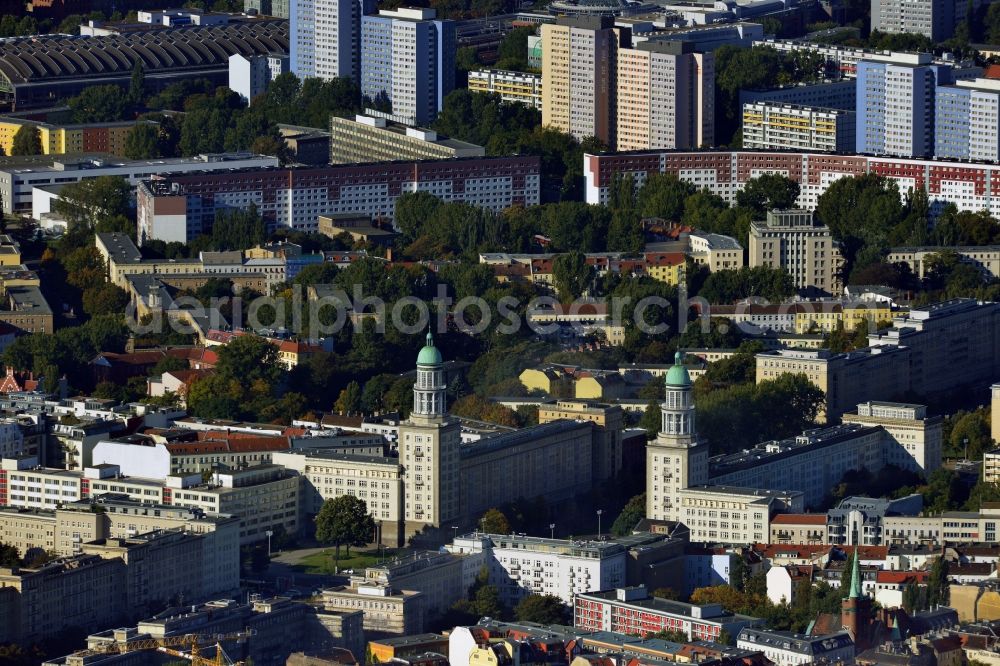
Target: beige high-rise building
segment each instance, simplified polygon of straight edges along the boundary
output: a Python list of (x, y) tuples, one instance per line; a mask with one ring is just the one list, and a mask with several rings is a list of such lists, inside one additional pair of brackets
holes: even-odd
[(617, 52), (616, 111), (616, 148), (621, 151), (656, 149), (693, 149), (714, 144), (714, 61), (712, 53), (694, 53), (692, 43), (675, 41), (646, 41), (633, 48), (622, 48)]
[(418, 355), (416, 381), (413, 388), (414, 407), (408, 420), (400, 424), (398, 437), (399, 461), (405, 471), (403, 478), (405, 531), (407, 536), (417, 533), (425, 527), (449, 527), (452, 521), (460, 517), (459, 499), (460, 495), (459, 454), (461, 434), (459, 421), (449, 418), (446, 407), (446, 382), (441, 353), (434, 345), (432, 335), (428, 333), (427, 342)]
[(592, 473), (595, 480), (612, 479), (622, 470), (622, 434), (624, 427), (624, 412), (620, 406), (600, 403), (587, 400), (561, 400), (554, 404), (539, 405), (538, 418), (539, 425), (561, 419), (587, 421), (597, 426), (594, 433), (592, 451)]
[(749, 262), (750, 267), (765, 266), (785, 269), (792, 277), (797, 289), (812, 289), (828, 295), (841, 293), (842, 287), (838, 274), (842, 260), (839, 248), (833, 239), (829, 228), (816, 222), (811, 211), (803, 210), (768, 211), (766, 221), (756, 221), (751, 223), (749, 239)]
[(868, 401), (858, 405), (856, 412), (843, 414), (843, 422), (882, 427), (887, 438), (885, 450), (885, 463), (928, 475), (940, 467), (942, 458), (943, 422), (941, 416), (928, 416), (926, 405), (873, 401)]
[(693, 385), (687, 370), (682, 363), (682, 355), (679, 351), (675, 357), (675, 364), (668, 372), (665, 380), (666, 394), (664, 402), (661, 406), (661, 428), (656, 438), (647, 444), (647, 477), (646, 482), (647, 518), (655, 520), (684, 520), (680, 499), (681, 490), (707, 483), (709, 478), (708, 445), (697, 440), (695, 425), (695, 407), (693, 399)]
[(543, 58), (542, 74), (542, 125), (570, 133), (579, 140), (593, 135), (610, 146), (615, 146), (613, 120), (615, 82), (615, 58), (619, 36), (610, 17), (560, 17), (555, 24), (545, 24), (541, 26)]

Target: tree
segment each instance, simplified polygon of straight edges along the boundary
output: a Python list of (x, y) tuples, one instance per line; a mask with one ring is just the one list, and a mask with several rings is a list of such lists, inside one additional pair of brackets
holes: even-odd
[(715, 304), (725, 304), (752, 297), (760, 297), (772, 302), (780, 302), (793, 295), (796, 291), (792, 278), (788, 272), (782, 269), (765, 266), (745, 267), (736, 270), (728, 269), (712, 272), (698, 291), (698, 295)]
[(589, 286), (593, 276), (593, 268), (586, 263), (586, 259), (582, 252), (575, 251), (561, 254), (554, 259), (552, 267), (553, 278), (560, 300), (567, 303), (580, 297)]
[(21, 561), (16, 547), (12, 545), (4, 543), (0, 543), (0, 566), (8, 568), (17, 567), (21, 565)]
[(376, 526), (365, 501), (352, 495), (344, 495), (325, 501), (316, 518), (316, 539), (321, 543), (335, 545), (335, 563), (339, 562), (340, 546), (346, 546), (348, 558), (351, 546), (363, 546), (371, 541)]
[(228, 343), (218, 349), (218, 358), (216, 366), (216, 373), (223, 378), (236, 380), (248, 386), (259, 380), (271, 385), (277, 384), (282, 371), (278, 358), (278, 351), (275, 345), (262, 337), (252, 334), (238, 335)]
[(130, 84), (128, 92), (128, 101), (134, 105), (141, 103), (145, 96), (145, 74), (143, 60), (137, 59), (133, 66), (130, 79)]
[(612, 525), (611, 529), (611, 533), (616, 536), (625, 536), (631, 533), (632, 529), (646, 516), (646, 495), (643, 493), (632, 497), (622, 510)]
[(832, 183), (818, 199), (815, 214), (818, 220), (829, 227), (834, 238), (841, 242), (845, 258), (851, 270), (860, 269), (878, 261), (883, 257), (889, 247), (888, 238), (891, 230), (904, 219), (905, 215), (899, 191), (895, 182), (879, 174), (864, 174), (859, 176), (843, 177)]
[(128, 293), (113, 283), (104, 283), (85, 289), (82, 295), (82, 303), (84, 312), (90, 316), (119, 314), (124, 312), (129, 302)]
[(215, 249), (221, 251), (236, 250), (244, 250), (261, 244), (267, 239), (266, 226), (255, 204), (243, 209), (223, 209), (217, 211), (212, 229), (212, 244)]
[(514, 609), (516, 620), (533, 622), (545, 625), (562, 624), (567, 620), (567, 609), (559, 597), (547, 594), (543, 595), (533, 594), (522, 599)]
[(42, 154), (41, 135), (39, 128), (33, 124), (23, 124), (18, 129), (13, 138), (10, 155), (15, 156), (29, 156)]
[(335, 404), (334, 408), (337, 413), (344, 415), (351, 415), (355, 414), (360, 410), (361, 402), (361, 388), (357, 381), (351, 381), (340, 393)]
[(752, 210), (756, 218), (763, 218), (767, 211), (777, 209), (788, 209), (793, 208), (800, 191), (800, 187), (798, 183), (780, 174), (763, 174), (754, 178), (749, 179), (737, 193), (736, 200), (738, 206)]
[(950, 591), (948, 579), (949, 571), (949, 563), (942, 552), (934, 561), (931, 567), (927, 583), (927, 605), (932, 608), (941, 605), (947, 605), (949, 602), (949, 593)]
[(679, 179), (675, 174), (666, 174), (654, 173), (649, 175), (637, 195), (636, 208), (640, 217), (657, 217), (672, 221), (680, 220), (686, 199), (695, 192), (694, 186)]
[(498, 508), (491, 508), (484, 513), (479, 522), (480, 528), (483, 532), (494, 534), (506, 535), (511, 533), (511, 526), (506, 516)]
[(162, 156), (159, 128), (155, 125), (147, 122), (139, 122), (129, 130), (126, 136), (124, 150), (126, 158), (137, 160), (157, 158)]
[[(132, 205), (132, 189), (125, 178), (116, 176), (101, 176), (64, 185), (57, 200), (53, 204), (53, 209), (67, 221), (69, 235), (73, 238), (75, 245), (93, 244), (89, 234), (97, 231), (109, 231), (116, 230), (120, 219), (128, 220), (131, 215)], [(130, 223), (131, 230), (134, 235), (134, 223)]]
[(69, 99), (68, 104), (73, 114), (74, 122), (81, 123), (113, 122), (125, 119), (129, 99), (120, 86), (114, 85), (98, 85), (84, 88), (78, 96)]

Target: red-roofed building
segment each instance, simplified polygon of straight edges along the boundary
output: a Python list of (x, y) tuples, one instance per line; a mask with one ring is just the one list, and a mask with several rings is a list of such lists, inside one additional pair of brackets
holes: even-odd
[(654, 279), (676, 286), (684, 279), (686, 260), (686, 256), (680, 252), (668, 252), (664, 253), (645, 253), (644, 258), (646, 265), (645, 269), (647, 274)]
[(25, 372), (19, 372), (14, 370), (14, 368), (7, 366), (6, 371), (6, 375), (0, 383), (0, 393), (7, 393), (38, 390), (40, 381), (35, 379), (33, 373), (29, 371)]
[[(277, 347), (279, 360), (286, 368), (290, 370), (306, 360), (313, 355), (322, 351), (322, 348), (317, 345), (299, 341), (265, 337), (264, 339)], [(210, 347), (226, 345), (236, 337), (253, 333), (242, 331), (224, 331), (212, 329), (205, 336), (206, 346)]]

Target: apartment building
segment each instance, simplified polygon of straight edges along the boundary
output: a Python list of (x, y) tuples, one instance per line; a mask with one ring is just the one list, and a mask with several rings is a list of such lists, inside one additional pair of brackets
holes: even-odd
[(857, 68), (857, 114), (855, 151), (859, 153), (905, 157), (926, 157), (934, 154), (934, 124), (935, 94), (937, 86), (953, 82), (951, 66), (933, 64), (929, 54), (920, 54), (892, 61), (875, 57), (859, 62)]
[(812, 212), (805, 210), (768, 211), (765, 222), (751, 221), (749, 240), (749, 267), (765, 266), (783, 269), (791, 275), (796, 288), (800, 290), (813, 290), (827, 295), (838, 294), (843, 290), (837, 270), (841, 267), (837, 257), (840, 253), (839, 247), (833, 239), (829, 228), (815, 221)]
[(524, 597), (533, 594), (544, 594), (559, 597), (566, 605), (572, 605), (575, 595), (595, 590), (613, 589), (626, 585), (627, 554), (624, 546), (613, 541), (566, 540), (514, 535), (469, 534), (456, 539), (447, 547), (450, 552), (462, 555), (465, 582), (471, 584), (479, 570), (485, 566), (489, 572), (490, 582), (497, 585), (503, 604), (513, 607)]
[(102, 176), (118, 176), (126, 178), (133, 187), (142, 179), (154, 176), (194, 172), (209, 173), (219, 171), (228, 172), (235, 168), (256, 168), (278, 166), (278, 158), (235, 153), (181, 158), (162, 158), (154, 160), (110, 160), (103, 156), (74, 156), (70, 159), (55, 160), (47, 156), (8, 159), (0, 170), (0, 197), (4, 213), (23, 212), (31, 211), (33, 218), (40, 219), (42, 214), (50, 212), (51, 197), (45, 198), (41, 207), (34, 205), (34, 196), (36, 188), (75, 182)]
[(747, 650), (759, 651), (769, 660), (778, 666), (797, 666), (820, 662), (853, 664), (855, 655), (855, 644), (847, 631), (826, 635), (813, 636), (784, 631), (773, 631), (756, 628), (744, 628), (737, 637), (737, 647)]
[[(739, 103), (742, 108), (755, 104), (765, 104), (775, 107), (788, 106), (821, 109), (832, 109), (854, 112), (856, 105), (856, 84), (853, 78), (838, 81), (809, 84), (792, 85), (769, 89), (749, 90), (741, 90), (739, 94)], [(853, 151), (854, 140), (852, 135), (849, 151)]]
[(928, 264), (928, 259), (943, 252), (954, 253), (958, 254), (961, 260), (971, 264), (979, 269), (985, 277), (990, 278), (1000, 276), (1000, 246), (924, 246), (920, 247), (897, 247), (891, 248), (885, 260), (892, 263), (906, 263), (918, 278), (923, 279), (929, 275)]
[(937, 88), (935, 102), (935, 157), (982, 161), (1000, 161), (1000, 145), (995, 131), (991, 130), (1000, 122), (1000, 83), (991, 79), (976, 79), (971, 81), (956, 81), (954, 85), (942, 85)]
[(560, 400), (553, 404), (544, 404), (539, 406), (537, 423), (542, 424), (562, 419), (584, 421), (595, 424), (592, 450), (592, 465), (594, 479), (614, 479), (622, 469), (622, 433), (625, 427), (623, 410), (620, 406), (581, 400)]
[[(783, 53), (814, 53), (820, 55), (839, 70), (840, 76), (846, 79), (856, 79), (857, 66), (860, 61), (877, 57), (881, 57), (893, 61), (902, 61), (915, 54), (908, 52), (893, 52), (842, 46), (802, 40), (772, 39), (765, 39), (754, 42), (754, 46), (765, 46)], [(953, 61), (947, 60), (943, 57), (933, 57), (933, 63), (954, 65)], [(855, 107), (852, 102), (849, 108)]]
[(617, 68), (615, 102), (615, 146), (619, 151), (657, 149), (693, 149), (714, 145), (714, 59), (712, 53), (696, 53), (693, 44), (685, 41), (645, 41), (632, 48), (617, 49), (616, 57)]
[(853, 152), (855, 143), (855, 111), (765, 102), (743, 103), (742, 128), (742, 146), (747, 149), (770, 150), (797, 150), (825, 152)]
[(0, 505), (33, 509), (55, 509), (60, 503), (76, 501), (81, 497), (81, 476), (79, 472), (39, 467), (37, 456), (23, 456), (16, 458), (4, 458), (0, 464)]
[(403, 503), (404, 499), (401, 468), (399, 459), (373, 455), (346, 454), (332, 451), (306, 450), (275, 453), (273, 457), (274, 463), (298, 474), (302, 479), (302, 489), (301, 508), (303, 521), (309, 520), (317, 514), (326, 500), (345, 495), (354, 495), (365, 501), (384, 540), (388, 541), (390, 535), (394, 534), (403, 516)]
[(289, 55), (291, 71), (301, 79), (316, 77), (328, 80), (340, 77), (347, 77), (357, 81), (360, 74), (360, 22), (363, 14), (372, 9), (373, 5), (365, 0), (289, 0)]
[(935, 42), (945, 41), (950, 38), (959, 22), (964, 20), (967, 6), (977, 7), (982, 3), (978, 0), (974, 3), (953, 2), (949, 0), (918, 0), (914, 2), (905, 2), (901, 0), (871, 0), (871, 28), (888, 33), (911, 33), (923, 35)]
[[(60, 155), (70, 153), (102, 153), (124, 158), (126, 135), (138, 124), (135, 120), (85, 124), (64, 124), (43, 122), (13, 117), (0, 116), (0, 147), (4, 155), (11, 156), (14, 136), (23, 128), (33, 129), (38, 133), (42, 155)], [(140, 121), (149, 124), (156, 124), (149, 121)]]
[(443, 136), (430, 129), (410, 127), (381, 118), (359, 115), (352, 120), (332, 115), (330, 121), (330, 146), (329, 163), (334, 164), (351, 164), (386, 161), (483, 157), (485, 153), (484, 147)]
[(997, 537), (997, 526), (1000, 521), (1000, 507), (995, 503), (984, 503), (979, 511), (964, 512), (960, 511), (943, 512), (936, 515), (906, 516), (886, 516), (882, 521), (882, 531), (881, 536), (883, 543), (896, 544), (924, 544), (932, 546), (941, 546), (948, 542), (970, 543), (977, 542), (994, 543)]
[(744, 249), (733, 237), (718, 234), (696, 231), (688, 234), (688, 254), (696, 265), (705, 266), (712, 272), (723, 270), (733, 270), (741, 268), (745, 265)]
[(616, 64), (615, 59), (619, 39), (611, 17), (559, 17), (555, 24), (544, 24), (540, 27), (542, 43), (542, 124), (570, 134), (579, 140), (593, 136), (608, 145), (615, 146), (615, 134), (613, 126)]
[(905, 347), (879, 345), (845, 353), (831, 353), (827, 350), (808, 350), (786, 349), (763, 352), (757, 355), (756, 382), (775, 378), (783, 374), (804, 374), (810, 381), (824, 392), (824, 401), (819, 419), (835, 423), (846, 412), (867, 400), (893, 400), (905, 395), (914, 385), (911, 375), (911, 350)]
[(637, 184), (642, 184), (649, 173), (669, 173), (699, 189), (705, 188), (731, 203), (746, 182), (760, 173), (781, 173), (799, 184), (800, 192), (796, 207), (814, 211), (818, 198), (840, 177), (874, 173), (895, 182), (903, 194), (913, 188), (921, 188), (927, 193), (932, 211), (950, 202), (960, 211), (989, 211), (994, 217), (1000, 215), (1000, 166), (987, 162), (957, 162), (953, 161), (784, 151), (778, 152), (720, 150), (695, 152), (673, 151), (655, 151), (584, 155), (585, 201), (591, 204), (607, 204), (611, 188), (618, 177), (630, 173)]
[(736, 637), (746, 627), (757, 626), (761, 621), (755, 618), (724, 611), (719, 604), (696, 605), (649, 596), (645, 588), (638, 586), (576, 595), (573, 606), (575, 628), (583, 630), (612, 632), (643, 637), (659, 631), (679, 631), (687, 634), (690, 641), (717, 641), (723, 632)]
[[(682, 523), (689, 529), (691, 541), (705, 543), (751, 544), (766, 539), (770, 531), (770, 521), (779, 514), (786, 512), (800, 512), (804, 510), (805, 493), (798, 490), (771, 490), (764, 488), (728, 486), (710, 479), (709, 484), (678, 489), (667, 501), (676, 509)], [(778, 483), (777, 488), (795, 488), (794, 484)]]
[(363, 612), (363, 626), (365, 638), (370, 640), (388, 636), (405, 636), (424, 633), (427, 616), (426, 607), (420, 592), (409, 590), (397, 590), (387, 585), (353, 581), (350, 585), (324, 589), (322, 593), (323, 605), (324, 610), (346, 613)]
[(234, 54), (229, 57), (229, 76), (228, 87), (233, 91), (239, 94), (248, 105), (256, 97), (266, 92), (270, 82), (282, 74), (289, 71), (289, 56), (282, 54), (252, 55)]
[(771, 332), (792, 334), (799, 336), (814, 334), (829, 333), (838, 329), (853, 330), (862, 323), (869, 324), (872, 330), (881, 322), (889, 322), (894, 314), (891, 308), (886, 302), (852, 301), (836, 299), (818, 299), (812, 300), (795, 301), (770, 305), (757, 305), (750, 303), (741, 303), (734, 305), (713, 305), (708, 313), (710, 318), (725, 319), (737, 325), (745, 332), (752, 335)]
[(435, 8), (404, 7), (393, 10), (382, 10), (373, 15), (362, 15), (360, 22), (360, 83), (364, 104), (406, 124), (413, 125), (431, 123), (442, 107), (444, 98), (454, 88), (456, 39), (454, 21), (437, 20)]
[[(538, 157), (524, 156), (436, 161), (402, 162), (236, 171), (229, 171), (225, 175), (209, 173), (148, 181), (137, 192), (137, 208), (152, 211), (151, 225), (160, 224), (155, 201), (160, 197), (181, 197), (185, 206), (169, 212), (171, 219), (163, 222), (199, 229), (211, 228), (216, 210), (256, 205), (269, 227), (285, 227), (316, 231), (318, 216), (350, 213), (389, 218), (393, 216), (396, 198), (403, 192), (424, 191), (448, 201), (459, 201), (496, 211), (515, 205), (534, 206), (540, 202), (540, 161)], [(0, 188), (4, 175), (0, 171)]]
[(468, 88), (471, 92), (495, 94), (499, 95), (503, 101), (522, 104), (529, 107), (542, 110), (542, 75), (536, 73), (491, 69), (469, 71), (468, 76)]
[(871, 401), (857, 405), (857, 411), (844, 413), (841, 421), (873, 427), (877, 426), (882, 428), (889, 441), (884, 442), (885, 450), (885, 464), (913, 471), (928, 476), (942, 464), (943, 420), (941, 416), (928, 416), (926, 405)]

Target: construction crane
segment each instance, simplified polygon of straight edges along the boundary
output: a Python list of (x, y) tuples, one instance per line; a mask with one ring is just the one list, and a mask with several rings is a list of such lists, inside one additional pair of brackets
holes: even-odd
[[(234, 663), (230, 660), (221, 647), (221, 643), (225, 641), (242, 641), (252, 636), (256, 632), (249, 630), (245, 631), (215, 634), (187, 634), (168, 637), (139, 639), (123, 642), (114, 642), (108, 643), (95, 650), (108, 654), (123, 654), (146, 650), (158, 650), (174, 655), (190, 659), (194, 666), (242, 666), (243, 662)], [(216, 653), (214, 658), (207, 658), (199, 655), (200, 649), (202, 643), (215, 643)], [(188, 646), (189, 654), (172, 648)]]

